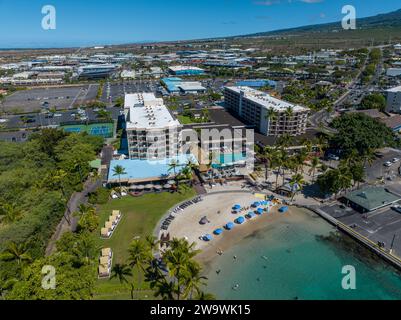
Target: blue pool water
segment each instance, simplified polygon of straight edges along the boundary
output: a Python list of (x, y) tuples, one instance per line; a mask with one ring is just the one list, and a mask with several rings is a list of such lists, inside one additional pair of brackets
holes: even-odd
[(212, 167), (217, 168), (221, 166), (222, 165), (228, 165), (240, 162), (241, 161), (246, 161), (247, 158), (246, 155), (245, 155), (241, 153), (230, 153), (226, 154), (220, 154), (217, 163), (213, 164)]
[[(247, 238), (205, 266), (208, 279), (208, 291), (215, 294), (218, 299), (276, 300), (281, 299), (287, 300), (298, 299), (312, 300), (363, 299), (401, 299), (401, 277), (397, 271), (380, 260), (363, 257), (359, 253), (343, 248), (344, 244), (336, 244), (331, 240), (321, 238), (329, 235), (335, 229), (317, 216), (304, 212), (299, 212), (304, 216), (301, 223), (285, 219)], [(342, 268), (347, 265), (355, 266), (356, 273), (356, 290), (344, 290), (341, 284), (343, 277)], [(240, 285), (237, 290), (232, 289), (236, 284)], [(232, 259), (235, 254), (238, 259)], [(219, 274), (215, 270), (222, 270)]]

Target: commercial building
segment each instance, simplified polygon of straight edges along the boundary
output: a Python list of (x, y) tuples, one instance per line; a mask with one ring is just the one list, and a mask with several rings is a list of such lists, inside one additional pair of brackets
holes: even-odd
[(125, 106), (126, 126), (129, 154), (130, 159), (135, 159), (146, 160), (172, 158), (177, 156), (180, 145), (179, 137), (182, 127), (178, 120), (174, 118), (164, 104), (163, 99), (158, 98), (152, 93), (136, 93), (125, 95)]
[(400, 86), (392, 88), (386, 91), (387, 95), (387, 99), (386, 112), (390, 112), (399, 113), (401, 112), (401, 86)]
[(189, 66), (173, 66), (169, 67), (169, 72), (174, 75), (178, 75), (182, 76), (187, 75), (202, 75), (206, 72), (202, 69), (197, 67)]
[(225, 107), (241, 119), (247, 124), (254, 125), (261, 134), (268, 136), (280, 136), (287, 134), (293, 136), (297, 136), (305, 133), (310, 109), (304, 107), (286, 102), (273, 97), (266, 93), (247, 87), (225, 87), (224, 91), (225, 103)]
[(163, 78), (162, 81), (165, 86), (166, 86), (167, 90), (170, 94), (195, 94), (202, 93), (206, 92), (206, 88), (202, 86), (203, 85), (199, 82), (193, 81), (184, 81), (180, 78), (174, 78)]
[(401, 68), (388, 68), (386, 72), (386, 75), (390, 77), (397, 77), (401, 76)]
[(102, 64), (98, 65), (94, 64), (95, 65), (89, 65), (83, 66), (78, 69), (78, 76), (81, 78), (93, 79), (100, 78), (106, 78), (110, 76), (117, 70), (117, 66), (112, 64)]
[(348, 193), (344, 198), (344, 202), (349, 206), (362, 213), (371, 212), (398, 202), (401, 198), (395, 194), (391, 193), (386, 189), (382, 187), (371, 186), (365, 188)]

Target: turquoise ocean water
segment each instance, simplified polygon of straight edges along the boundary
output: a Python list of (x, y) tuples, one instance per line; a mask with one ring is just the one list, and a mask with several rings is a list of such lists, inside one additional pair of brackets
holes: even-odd
[[(214, 293), (218, 299), (274, 300), (281, 299), (289, 300), (298, 299), (316, 299), (320, 300), (353, 299), (401, 299), (401, 276), (395, 269), (376, 259), (367, 258), (371, 254), (362, 254), (352, 249), (353, 241), (340, 244), (336, 241), (328, 241), (326, 237), (336, 229), (315, 215), (301, 212), (305, 216), (301, 223), (284, 218), (274, 225), (243, 240), (240, 244), (233, 247), (207, 265), (205, 271), (208, 278), (208, 292)], [(341, 283), (343, 278), (342, 269), (346, 265), (351, 265), (355, 267), (356, 273), (356, 290), (343, 290)], [(237, 290), (232, 289), (236, 284), (240, 285)]]

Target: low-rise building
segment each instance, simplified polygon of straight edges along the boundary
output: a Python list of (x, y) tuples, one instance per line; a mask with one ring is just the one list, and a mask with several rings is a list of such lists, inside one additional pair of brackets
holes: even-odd
[(169, 72), (174, 75), (184, 76), (185, 75), (202, 75), (206, 72), (202, 69), (197, 67), (189, 66), (172, 66), (170, 67), (169, 68)]

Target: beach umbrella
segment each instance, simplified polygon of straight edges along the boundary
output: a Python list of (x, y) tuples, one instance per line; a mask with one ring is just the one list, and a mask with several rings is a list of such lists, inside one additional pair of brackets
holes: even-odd
[(210, 241), (214, 238), (209, 234), (208, 234), (204, 236), (203, 239), (205, 241)]
[(220, 235), (224, 232), (223, 231), (220, 227), (218, 230), (217, 228), (214, 232), (215, 235)]
[(237, 210), (241, 209), (241, 205), (237, 204), (235, 205), (234, 205), (233, 209), (236, 210)]
[(257, 213), (261, 215), (262, 213), (263, 215), (264, 211), (262, 208), (258, 208), (257, 211)]
[(142, 190), (146, 188), (145, 187), (144, 185), (138, 185), (137, 188), (138, 190)]
[(288, 207), (286, 206), (284, 206), (280, 208), (279, 211), (280, 213), (284, 213), (288, 211)]
[(230, 230), (234, 228), (234, 224), (232, 222), (228, 222), (230, 223), (227, 223), (225, 227), (226, 227), (227, 230)]
[(162, 189), (162, 186), (158, 185), (155, 185), (154, 188), (159, 190)]
[(174, 185), (175, 183), (175, 181), (174, 180), (170, 180), (169, 179), (168, 184)]
[(129, 189), (132, 190), (137, 190), (138, 189), (136, 185), (131, 185)]
[(250, 212), (247, 214), (247, 218), (252, 219), (254, 216), (255, 218), (255, 213), (254, 212)]
[(256, 207), (260, 206), (260, 202), (255, 202), (251, 205), (254, 207)]
[(204, 225), (208, 223), (209, 223), (209, 221), (205, 215), (200, 221), (199, 223), (202, 225)]
[(241, 216), (239, 217), (234, 221), (238, 224), (243, 224), (245, 222), (245, 218)]
[(147, 184), (146, 186), (145, 184), (145, 189), (151, 189), (155, 186), (152, 184)]
[(164, 187), (162, 188), (169, 189), (173, 186), (170, 184), (166, 184), (163, 186)]

